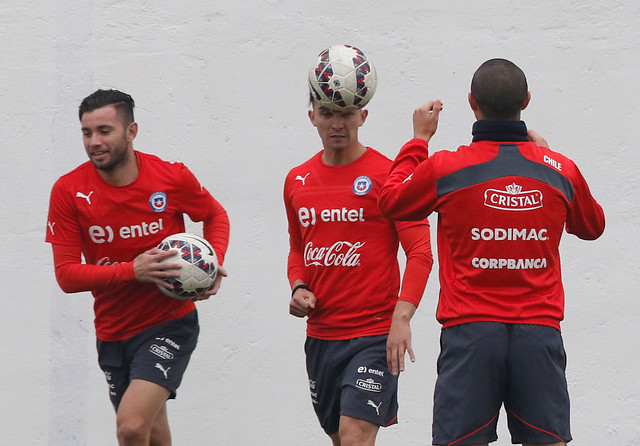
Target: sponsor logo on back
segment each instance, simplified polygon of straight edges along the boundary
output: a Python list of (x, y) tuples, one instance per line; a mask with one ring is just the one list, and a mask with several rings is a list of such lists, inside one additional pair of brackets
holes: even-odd
[(514, 181), (511, 185), (507, 185), (504, 191), (493, 189), (486, 189), (484, 196), (484, 205), (492, 208), (510, 211), (526, 211), (541, 208), (543, 205), (543, 197), (542, 192), (538, 190), (522, 191), (522, 186), (518, 185)]

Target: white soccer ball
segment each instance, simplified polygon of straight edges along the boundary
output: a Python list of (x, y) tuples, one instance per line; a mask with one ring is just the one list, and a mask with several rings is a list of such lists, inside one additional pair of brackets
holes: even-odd
[(353, 46), (345, 45), (335, 45), (321, 52), (314, 63), (309, 72), (309, 84), (312, 97), (323, 106), (333, 109), (342, 109), (350, 107), (362, 108), (371, 100), (375, 92), (377, 81), (377, 74), (371, 62), (363, 52)]
[(178, 233), (166, 237), (157, 247), (163, 250), (174, 250), (176, 255), (166, 258), (162, 262), (181, 264), (180, 277), (163, 279), (164, 281), (173, 286), (172, 290), (158, 284), (159, 289), (168, 296), (182, 300), (190, 300), (210, 287), (216, 277), (218, 269), (218, 262), (217, 257), (211, 245), (202, 237), (187, 233)]

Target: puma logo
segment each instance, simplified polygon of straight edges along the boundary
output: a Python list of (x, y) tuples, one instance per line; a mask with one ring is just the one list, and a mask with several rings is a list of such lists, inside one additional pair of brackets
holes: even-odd
[(76, 198), (83, 198), (87, 200), (88, 204), (91, 204), (91, 200), (90, 198), (93, 193), (93, 191), (91, 191), (88, 195), (82, 194), (84, 193), (78, 192), (76, 194)]
[(407, 177), (403, 182), (403, 184), (406, 183), (406, 182), (411, 180), (413, 176), (413, 173)]
[(47, 224), (51, 232), (51, 235), (55, 235), (54, 230), (54, 228), (53, 228), (56, 223), (54, 222), (48, 222)]
[(297, 175), (295, 179), (295, 180), (299, 180), (301, 181), (303, 185), (305, 185), (306, 179), (309, 174), (308, 172), (304, 177), (300, 175)]
[(168, 372), (171, 368), (172, 367), (168, 367), (166, 370), (161, 364), (157, 363), (156, 363), (155, 367), (163, 372), (165, 379), (168, 379)]
[(377, 406), (372, 400), (368, 400), (367, 405), (371, 406), (376, 409), (376, 413), (379, 417), (379, 414), (380, 416), (379, 409), (382, 403), (381, 401)]

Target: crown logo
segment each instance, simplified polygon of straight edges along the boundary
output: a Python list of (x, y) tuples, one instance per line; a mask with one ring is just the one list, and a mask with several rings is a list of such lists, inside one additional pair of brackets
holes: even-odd
[(515, 195), (520, 193), (522, 190), (522, 186), (517, 185), (516, 183), (512, 183), (511, 185), (507, 185), (506, 187), (506, 191), (507, 193)]

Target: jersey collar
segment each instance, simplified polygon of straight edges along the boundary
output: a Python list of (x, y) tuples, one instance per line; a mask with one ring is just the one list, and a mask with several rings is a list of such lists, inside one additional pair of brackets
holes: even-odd
[(529, 141), (527, 134), (527, 128), (524, 121), (495, 121), (479, 120), (474, 123), (472, 131), (473, 137), (473, 142), (484, 141), (508, 141), (512, 142)]

